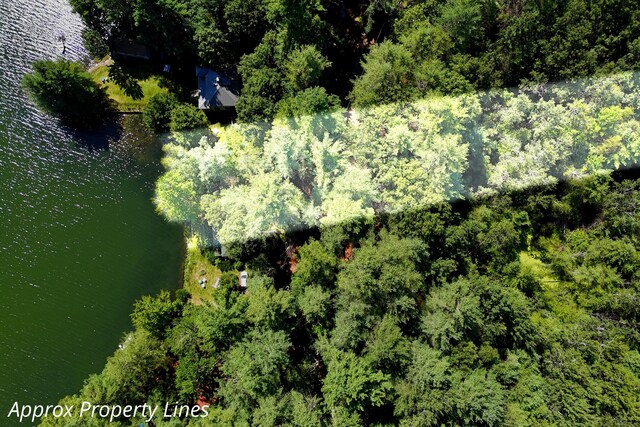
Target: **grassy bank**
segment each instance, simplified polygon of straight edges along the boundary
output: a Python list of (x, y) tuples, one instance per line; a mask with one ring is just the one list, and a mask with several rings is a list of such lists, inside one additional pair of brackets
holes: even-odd
[(167, 90), (160, 87), (160, 81), (159, 76), (153, 75), (140, 79), (136, 79), (142, 90), (143, 98), (136, 100), (125, 94), (123, 90), (112, 81), (108, 79), (109, 73), (109, 66), (114, 62), (108, 57), (95, 66), (90, 68), (89, 72), (93, 78), (100, 86), (105, 88), (109, 98), (115, 102), (119, 111), (128, 112), (142, 111), (150, 98), (158, 93), (167, 92)]
[[(184, 278), (183, 287), (191, 296), (191, 302), (195, 304), (200, 304), (212, 300), (214, 290), (213, 286), (216, 280), (222, 274), (221, 270), (211, 264), (209, 260), (202, 254), (197, 243), (196, 239), (192, 237), (188, 240), (187, 245), (184, 263)], [(203, 289), (198, 281), (206, 277), (207, 283)]]

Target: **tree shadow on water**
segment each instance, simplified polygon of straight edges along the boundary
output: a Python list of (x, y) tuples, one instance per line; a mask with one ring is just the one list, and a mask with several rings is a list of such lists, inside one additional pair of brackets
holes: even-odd
[(123, 131), (121, 121), (121, 116), (118, 114), (113, 114), (105, 120), (103, 124), (91, 128), (85, 129), (68, 128), (73, 140), (81, 147), (85, 148), (91, 151), (104, 150), (108, 150), (113, 142), (117, 141), (121, 138)]

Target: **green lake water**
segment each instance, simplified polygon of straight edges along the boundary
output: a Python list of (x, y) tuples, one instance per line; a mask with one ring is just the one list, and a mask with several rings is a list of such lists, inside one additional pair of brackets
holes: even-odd
[(154, 181), (162, 169), (158, 161), (159, 150), (140, 125), (139, 116), (129, 116), (123, 121), (92, 133), (77, 134), (40, 113), (27, 102), (18, 82), (34, 60), (58, 57), (62, 53), (56, 37), (63, 32), (66, 37), (66, 58), (79, 59), (83, 57), (80, 39), (81, 23), (64, 0), (0, 0), (0, 425), (9, 425), (6, 415), (14, 401), (24, 403), (53, 404), (66, 394), (78, 391), (87, 375), (102, 370), (106, 357), (115, 350), (123, 333), (131, 328), (129, 317), (133, 302), (142, 295), (178, 287), (180, 271), (182, 232), (179, 227), (168, 224), (155, 213), (152, 201)]

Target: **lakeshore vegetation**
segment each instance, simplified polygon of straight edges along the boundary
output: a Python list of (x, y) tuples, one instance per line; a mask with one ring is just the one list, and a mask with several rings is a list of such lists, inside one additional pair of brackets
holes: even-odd
[(44, 111), (62, 119), (67, 123), (76, 126), (91, 126), (103, 121), (105, 112), (109, 107), (110, 103), (106, 93), (91, 77), (80, 64), (60, 59), (55, 61), (42, 60), (33, 63), (33, 72), (25, 76), (22, 82), (23, 86), (38, 107)]
[[(114, 57), (115, 63), (108, 66), (109, 82), (106, 86), (123, 108), (143, 108), (154, 90), (165, 89), (175, 94), (181, 102), (190, 102), (189, 95), (195, 88), (194, 65), (205, 65), (224, 72), (240, 81), (243, 86), (237, 106), (237, 119), (244, 122), (270, 121), (278, 115), (309, 113), (336, 105), (368, 106), (415, 99), (434, 94), (454, 95), (499, 87), (512, 87), (532, 82), (540, 83), (634, 70), (640, 60), (640, 13), (635, 0), (563, 0), (559, 1), (489, 0), (359, 0), (347, 1), (325, 0), (302, 1), (286, 0), (69, 0), (86, 24), (83, 39), (90, 54), (98, 60), (122, 41), (149, 47), (153, 60), (129, 61)], [(171, 72), (163, 73), (163, 64), (172, 65)]]
[[(640, 180), (597, 175), (582, 180), (522, 190), (471, 202), (447, 203), (329, 227), (307, 239), (289, 257), (281, 239), (265, 243), (271, 247), (256, 245), (243, 261), (250, 274), (248, 291), (241, 292), (234, 264), (218, 259), (216, 268), (205, 273), (219, 277), (218, 288), (209, 287), (197, 304), (189, 303), (186, 291), (143, 298), (135, 306), (132, 319), (136, 329), (124, 337), (122, 347), (108, 360), (103, 372), (91, 376), (78, 394), (61, 400), (68, 405), (86, 400), (106, 404), (161, 404), (165, 401), (209, 406), (207, 419), (154, 419), (155, 426), (329, 426), (390, 425), (411, 426), (461, 425), (476, 426), (517, 426), (634, 425), (640, 422), (640, 355), (638, 345), (640, 242)], [(108, 425), (99, 419), (57, 419), (49, 417), (41, 425)], [(143, 420), (123, 419), (112, 425), (136, 425)], [(209, 253), (192, 253), (198, 263)]]
[[(635, 70), (640, 60), (640, 7), (633, 0), (489, 1), (459, 0), (312, 0), (70, 0), (87, 25), (83, 40), (94, 57), (102, 56), (117, 40), (131, 40), (154, 48), (174, 70), (162, 79), (164, 90), (144, 100), (144, 122), (157, 133), (166, 132), (165, 173), (157, 181), (155, 203), (166, 219), (184, 224), (189, 236), (183, 289), (145, 297), (136, 303), (131, 317), (134, 326), (101, 372), (90, 376), (77, 394), (65, 397), (60, 403), (209, 405), (208, 418), (154, 418), (157, 427), (198, 426), (628, 426), (640, 424), (640, 311), (640, 181), (634, 171), (640, 157), (640, 80)], [(209, 117), (188, 101), (196, 63), (224, 71), (242, 83), (235, 124), (211, 126)], [(125, 93), (140, 94), (125, 65), (115, 62), (112, 75)], [(41, 426), (107, 426), (102, 419), (46, 419)], [(112, 425), (135, 426), (144, 420), (122, 418)], [(239, 287), (239, 272), (248, 271), (248, 289)]]
[[(324, 0), (301, 1), (283, 0), (172, 0), (166, 1), (70, 0), (73, 7), (83, 18), (88, 28), (84, 36), (92, 52), (99, 57), (104, 53), (104, 46), (119, 40), (132, 40), (156, 49), (166, 63), (207, 65), (241, 79), (242, 89), (237, 107), (238, 119), (247, 122), (273, 119), (280, 111), (287, 112), (292, 102), (300, 107), (300, 94), (312, 105), (350, 102), (362, 106), (407, 100), (435, 93), (451, 95), (483, 89), (517, 86), (525, 82), (543, 82), (633, 70), (640, 59), (640, 12), (634, 0), (563, 0), (559, 1), (485, 0), (360, 0), (346, 1)], [(171, 75), (189, 91), (194, 89), (192, 68), (183, 66), (182, 75), (177, 71)]]

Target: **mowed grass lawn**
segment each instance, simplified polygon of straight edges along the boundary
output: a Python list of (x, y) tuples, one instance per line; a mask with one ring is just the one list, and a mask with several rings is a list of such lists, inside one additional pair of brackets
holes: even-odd
[[(191, 302), (194, 304), (200, 304), (212, 300), (215, 290), (213, 287), (215, 280), (221, 276), (222, 272), (216, 267), (212, 265), (206, 257), (202, 255), (197, 243), (192, 237), (187, 244), (187, 251), (184, 266), (184, 282), (183, 286), (191, 295)], [(198, 282), (201, 278), (206, 278), (207, 282), (204, 290)]]
[(151, 76), (142, 80), (137, 80), (142, 89), (143, 95), (143, 99), (135, 100), (125, 94), (121, 88), (111, 81), (107, 80), (102, 84), (102, 78), (108, 78), (108, 65), (98, 65), (89, 71), (94, 80), (102, 87), (105, 87), (108, 95), (112, 100), (116, 102), (118, 111), (142, 111), (149, 99), (156, 94), (168, 91), (160, 87), (158, 76)]

